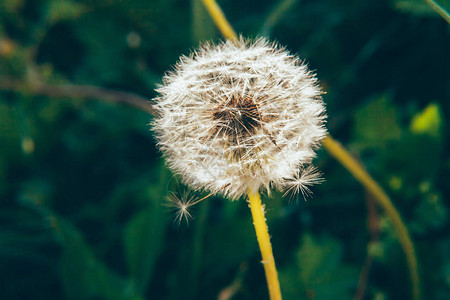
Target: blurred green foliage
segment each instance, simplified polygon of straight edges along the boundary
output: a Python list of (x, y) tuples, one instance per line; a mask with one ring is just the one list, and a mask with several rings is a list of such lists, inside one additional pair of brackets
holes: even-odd
[[(200, 0), (127, 0), (0, 0), (0, 261), (1, 299), (214, 299), (229, 292), (233, 299), (267, 299), (265, 279), (248, 209), (243, 199), (233, 202), (213, 196), (192, 210), (194, 220), (187, 226), (172, 226), (173, 214), (163, 205), (166, 194), (186, 188), (165, 167), (148, 126), (151, 116), (134, 108), (93, 99), (36, 94), (30, 87), (39, 83), (92, 85), (139, 94), (149, 99), (155, 96), (154, 88), (181, 54), (186, 54), (201, 41), (220, 38)], [(347, 145), (392, 197), (412, 233), (419, 257), (424, 299), (448, 299), (450, 295), (450, 243), (448, 210), (450, 195), (449, 121), (450, 113), (450, 26), (423, 0), (364, 1), (292, 0), (240, 1), (220, 0), (220, 4), (237, 31), (247, 36), (269, 35), (306, 60), (317, 73), (326, 92), (329, 131)], [(364, 299), (409, 299), (411, 290), (404, 257), (390, 223), (345, 169), (321, 150), (317, 162), (327, 181), (314, 189), (313, 199), (283, 199), (277, 192), (265, 197), (274, 249), (285, 299), (351, 299), (361, 287), (360, 276), (368, 271)], [(448, 0), (434, 1), (449, 12)], [(366, 255), (372, 261), (365, 271)]]

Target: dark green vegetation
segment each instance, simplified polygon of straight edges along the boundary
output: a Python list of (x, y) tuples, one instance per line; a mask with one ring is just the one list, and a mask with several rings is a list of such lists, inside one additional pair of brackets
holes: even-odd
[[(0, 299), (215, 299), (221, 293), (231, 292), (233, 299), (267, 299), (267, 290), (249, 210), (243, 199), (234, 203), (214, 196), (192, 209), (194, 221), (180, 228), (172, 225), (174, 215), (163, 205), (167, 192), (182, 192), (185, 188), (165, 167), (149, 130), (150, 114), (130, 106), (105, 101), (105, 90), (86, 100), (86, 86), (71, 88), (63, 98), (55, 87), (67, 83), (108, 88), (118, 97), (117, 91), (127, 91), (150, 99), (155, 96), (154, 87), (180, 54), (186, 54), (202, 40), (218, 40), (219, 34), (198, 0), (99, 0), (0, 0), (0, 267)], [(317, 73), (326, 92), (329, 131), (347, 146), (386, 190), (404, 219), (416, 244), (425, 299), (450, 299), (450, 242), (448, 209), (450, 196), (449, 132), (450, 128), (450, 26), (421, 0), (363, 1), (291, 1), (221, 0), (220, 4), (236, 30), (247, 36), (268, 35), (305, 59)], [(312, 199), (282, 199), (279, 193), (264, 197), (273, 245), (285, 299), (349, 299), (365, 291), (365, 299), (410, 299), (411, 288), (404, 255), (389, 221), (347, 171), (322, 150), (316, 162), (326, 181), (315, 188)], [(39, 89), (39, 82), (49, 85)]]

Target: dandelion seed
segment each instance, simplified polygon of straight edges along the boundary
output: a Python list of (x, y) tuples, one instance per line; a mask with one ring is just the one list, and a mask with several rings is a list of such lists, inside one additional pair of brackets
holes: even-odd
[(294, 177), (285, 180), (284, 185), (284, 196), (293, 196), (297, 195), (301, 193), (305, 200), (312, 195), (312, 191), (309, 187), (316, 184), (323, 182), (323, 179), (319, 176), (322, 174), (313, 166), (309, 166), (303, 170), (298, 170)]
[[(269, 190), (274, 186), (281, 189), (291, 185), (291, 190), (308, 194), (307, 183), (314, 180), (309, 176), (299, 174), (299, 169), (310, 164), (315, 155), (314, 151), (326, 133), (324, 106), (316, 77), (301, 60), (276, 44), (263, 39), (253, 41), (241, 38), (237, 41), (226, 41), (217, 45), (205, 44), (188, 57), (182, 57), (172, 72), (167, 74), (158, 90), (159, 96), (155, 99), (157, 114), (153, 123), (159, 145), (170, 168), (182, 177), (184, 183), (197, 190), (207, 189), (212, 193), (220, 193), (236, 200), (249, 191)], [(190, 218), (190, 214), (182, 213), (179, 218)], [(190, 206), (179, 205), (181, 213)], [(184, 205), (189, 204), (185, 198)]]
[(189, 211), (189, 208), (199, 202), (195, 196), (190, 195), (186, 191), (180, 195), (174, 193), (170, 193), (166, 198), (167, 202), (166, 205), (175, 211), (176, 215), (175, 220), (174, 218), (174, 223), (180, 226), (183, 221), (187, 224), (191, 221), (193, 217)]
[[(169, 193), (166, 199), (167, 201), (166, 206), (170, 207), (176, 212), (176, 216), (174, 221), (179, 227), (184, 220), (188, 224), (193, 218), (192, 214), (189, 212), (189, 208), (194, 205), (195, 205), (208, 198), (212, 195), (211, 193), (201, 198), (198, 198), (192, 195), (189, 195), (189, 192), (185, 191), (180, 196), (175, 193)], [(225, 188), (226, 186), (222, 187)]]

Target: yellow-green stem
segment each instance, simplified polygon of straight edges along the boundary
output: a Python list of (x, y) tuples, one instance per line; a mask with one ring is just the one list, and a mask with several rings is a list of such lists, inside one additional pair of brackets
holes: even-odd
[(235, 40), (237, 39), (237, 35), (234, 30), (230, 24), (227, 20), (221, 9), (218, 5), (215, 0), (202, 0), (205, 6), (214, 22), (221, 32), (224, 37), (231, 40)]
[(248, 194), (250, 207), (255, 228), (256, 234), (262, 257), (262, 261), (265, 271), (270, 298), (272, 300), (281, 300), (282, 298), (275, 262), (272, 250), (272, 247), (264, 213), (264, 207), (262, 206), (260, 196), (258, 192), (249, 191)]
[(383, 190), (367, 172), (360, 163), (359, 163), (343, 148), (341, 144), (335, 141), (330, 135), (323, 140), (323, 144), (327, 151), (347, 169), (374, 197), (378, 203), (384, 210), (392, 222), (400, 243), (406, 256), (413, 288), (413, 296), (415, 300), (421, 299), (420, 282), (418, 271), (418, 264), (414, 247), (407, 228), (398, 212), (387, 195)]

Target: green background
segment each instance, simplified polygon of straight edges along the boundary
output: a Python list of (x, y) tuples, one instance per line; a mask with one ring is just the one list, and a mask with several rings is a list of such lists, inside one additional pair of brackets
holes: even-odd
[[(189, 224), (173, 225), (175, 216), (164, 204), (168, 192), (191, 192), (165, 167), (149, 126), (151, 115), (128, 105), (105, 101), (101, 96), (90, 99), (80, 96), (87, 85), (136, 94), (150, 100), (155, 96), (154, 89), (181, 54), (187, 54), (205, 40), (219, 41), (221, 37), (199, 0), (79, 0), (0, 0), (0, 299), (214, 299), (228, 292), (232, 299), (268, 299), (266, 283), (250, 215), (245, 199), (233, 202), (213, 196), (192, 209), (193, 220)], [(448, 210), (450, 194), (449, 122), (450, 114), (450, 25), (422, 0), (367, 1), (297, 0), (220, 0), (220, 4), (236, 31), (247, 37), (267, 36), (303, 58), (318, 75), (325, 94), (329, 132), (350, 150), (389, 194), (411, 232), (418, 254), (424, 299), (450, 299), (450, 243)], [(322, 149), (315, 162), (323, 174), (325, 182), (313, 188), (314, 195), (305, 202), (301, 196), (285, 200), (279, 192), (263, 196), (284, 299), (352, 299), (360, 289), (365, 291), (364, 299), (411, 299), (411, 289), (405, 258), (389, 220), (349, 173)], [(54, 95), (54, 87), (67, 84), (76, 84), (71, 97)], [(48, 90), (37, 92), (36, 85), (47, 84)], [(449, 1), (441, 0), (439, 4), (448, 9)]]

